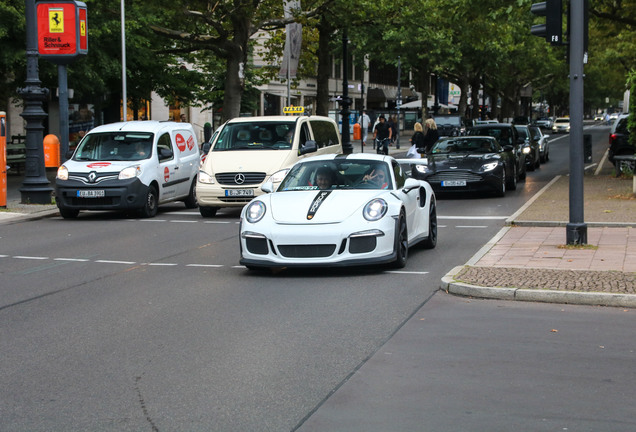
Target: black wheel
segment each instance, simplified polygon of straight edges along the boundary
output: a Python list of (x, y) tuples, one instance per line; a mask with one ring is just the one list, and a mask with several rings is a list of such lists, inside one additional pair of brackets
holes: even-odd
[(188, 197), (184, 200), (184, 205), (185, 203), (186, 208), (190, 209), (195, 208), (197, 207), (196, 188), (196, 178), (192, 183)]
[(500, 197), (504, 197), (506, 192), (506, 188), (507, 178), (506, 180), (505, 166), (502, 170), (502, 176), (501, 174), (500, 184), (495, 193), (496, 196)]
[(525, 164), (525, 160), (524, 163), (522, 166), (522, 170), (519, 174), (518, 180), (525, 180), (527, 175), (526, 167)]
[(432, 202), (431, 207), (429, 213), (429, 235), (427, 239), (422, 242), (423, 247), (427, 249), (431, 249), (435, 248), (437, 241), (437, 223), (436, 206), (435, 202)]
[(215, 207), (209, 207), (199, 206), (199, 210), (202, 217), (214, 217), (216, 214), (218, 209)]
[(62, 207), (58, 207), (61, 216), (65, 219), (76, 219), (79, 213), (79, 210), (75, 209), (71, 209)]
[(544, 162), (550, 161), (549, 160), (549, 148), (547, 148), (545, 154), (543, 163)]
[(517, 186), (517, 167), (513, 163), (512, 168), (512, 174), (509, 178), (507, 184), (507, 188), (510, 190), (516, 190)]
[(405, 215), (401, 212), (398, 224), (398, 231), (396, 237), (396, 259), (393, 266), (396, 268), (402, 268), (406, 266), (408, 255), (408, 233)]
[(152, 184), (148, 189), (145, 201), (145, 205), (140, 211), (142, 217), (146, 218), (150, 218), (154, 217), (157, 213), (158, 209), (158, 193), (156, 187)]

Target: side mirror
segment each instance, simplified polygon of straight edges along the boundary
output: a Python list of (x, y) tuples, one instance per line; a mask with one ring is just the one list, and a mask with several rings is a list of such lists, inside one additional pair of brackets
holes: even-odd
[(261, 186), (261, 190), (266, 193), (270, 193), (273, 192), (274, 188), (273, 183), (270, 181), (268, 181)]
[(165, 148), (161, 148), (159, 152), (159, 160), (162, 160), (171, 159), (174, 155), (173, 151), (170, 149)]
[(420, 183), (418, 180), (411, 177), (406, 179), (404, 186), (402, 189), (403, 192), (408, 194), (411, 191), (420, 187)]
[(205, 154), (207, 154), (209, 151), (211, 147), (211, 143), (209, 142), (205, 142), (202, 147), (202, 152)]
[(299, 154), (301, 155), (309, 153), (316, 152), (317, 150), (317, 145), (315, 141), (313, 140), (309, 140), (305, 142), (305, 143), (299, 150)]

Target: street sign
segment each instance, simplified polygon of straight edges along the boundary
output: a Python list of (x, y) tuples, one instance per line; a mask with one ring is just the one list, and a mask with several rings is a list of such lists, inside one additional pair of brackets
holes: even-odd
[(58, 64), (68, 64), (79, 56), (87, 54), (88, 48), (87, 14), (86, 5), (82, 2), (69, 0), (63, 1), (46, 1), (38, 2), (36, 6), (37, 24), (38, 33), (37, 37), (39, 54), (44, 58)]

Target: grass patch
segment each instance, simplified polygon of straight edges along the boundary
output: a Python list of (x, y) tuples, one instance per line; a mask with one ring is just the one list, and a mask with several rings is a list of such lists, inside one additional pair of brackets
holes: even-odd
[(593, 245), (583, 244), (573, 245), (569, 245), (565, 244), (567, 245), (558, 245), (557, 247), (558, 249), (577, 250), (597, 250), (599, 246)]

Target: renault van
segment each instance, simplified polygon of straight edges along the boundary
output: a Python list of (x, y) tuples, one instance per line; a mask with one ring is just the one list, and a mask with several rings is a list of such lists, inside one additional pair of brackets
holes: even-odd
[[(337, 123), (328, 117), (316, 116), (264, 116), (235, 118), (225, 123), (212, 137), (209, 151), (200, 169), (196, 186), (196, 193), (200, 212), (203, 217), (214, 217), (219, 208), (230, 207), (242, 207), (253, 198), (263, 193), (260, 188), (268, 179), (276, 185), (280, 182), (292, 165), (308, 155), (317, 155), (334, 153), (338, 154), (342, 153), (342, 143)], [(204, 145), (204, 154), (209, 146)]]
[(182, 200), (187, 208), (195, 208), (197, 204), (195, 192), (196, 179), (200, 161), (200, 150), (192, 126), (188, 123), (149, 121), (132, 121), (104, 125), (92, 129), (80, 142), (70, 157), (58, 170), (56, 180), (56, 201), (60, 214), (65, 218), (76, 218), (81, 210), (137, 210), (142, 217), (154, 217), (160, 204)]

